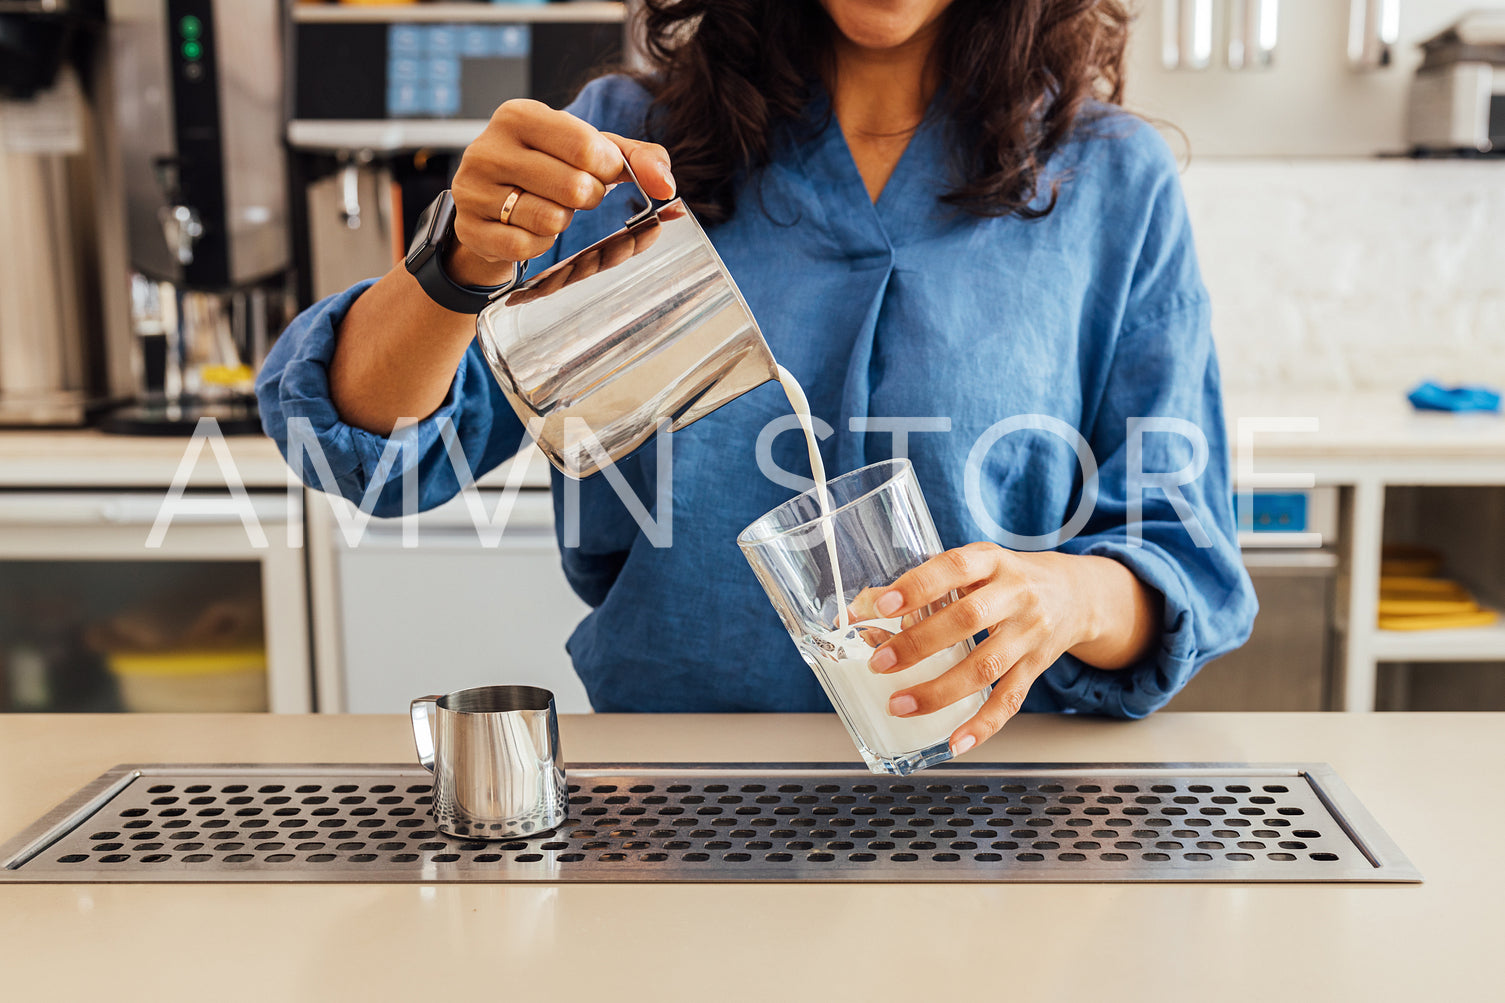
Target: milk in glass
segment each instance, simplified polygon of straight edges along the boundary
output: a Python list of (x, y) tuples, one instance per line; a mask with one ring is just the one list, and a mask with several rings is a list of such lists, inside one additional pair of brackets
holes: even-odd
[(831, 569), (836, 601), (835, 629), (803, 638), (802, 649), (815, 664), (816, 675), (858, 745), (878, 756), (890, 758), (925, 750), (948, 741), (950, 734), (979, 711), (985, 699), (979, 692), (930, 714), (901, 718), (890, 715), (887, 703), (897, 691), (937, 678), (965, 658), (970, 648), (962, 641), (901, 671), (886, 673), (874, 673), (867, 664), (875, 645), (868, 642), (900, 631), (900, 619), (873, 619), (850, 625), (832, 525), (826, 474), (815, 436), (807, 398), (795, 377), (780, 365), (778, 377), (805, 437), (820, 516), (818, 520)]

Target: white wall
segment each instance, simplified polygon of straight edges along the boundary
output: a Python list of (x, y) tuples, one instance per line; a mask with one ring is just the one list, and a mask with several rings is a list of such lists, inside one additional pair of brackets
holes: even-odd
[(1126, 102), (1136, 111), (1184, 133), (1161, 127), (1174, 149), (1190, 158), (1183, 180), (1212, 307), (1226, 387), (1236, 390), (1345, 389), (1400, 393), (1425, 378), (1505, 384), (1505, 162), (1376, 160), (1375, 153), (1403, 151), (1409, 82), (1421, 58), (1416, 44), (1488, 0), (1400, 0), (1400, 39), (1392, 66), (1366, 73), (1349, 70), (1346, 53), (1350, 0), (1280, 0), (1280, 33), (1274, 66), (1267, 70), (1230, 71), (1225, 60), (1228, 0), (1213, 0), (1215, 60), (1205, 71), (1166, 71), (1160, 66), (1161, 1), (1136, 0), (1140, 15), (1131, 36)]
[(1197, 160), (1182, 177), (1205, 279), (1212, 297), (1215, 330), (1226, 387), (1239, 390), (1326, 389), (1405, 391), (1423, 378), (1505, 384), (1505, 162), (1384, 160)]
[(1406, 98), (1411, 77), (1421, 58), (1416, 44), (1447, 26), (1466, 10), (1489, 6), (1492, 0), (1400, 0), (1400, 40), (1392, 66), (1370, 72), (1354, 72), (1348, 68), (1346, 52), (1350, 0), (1279, 0), (1279, 41), (1272, 68), (1232, 72), (1225, 64), (1228, 0), (1213, 0), (1215, 52), (1212, 67), (1198, 71), (1165, 71), (1160, 64), (1161, 0), (1137, 0), (1138, 20), (1132, 32), (1127, 71), (1126, 102), (1138, 112), (1175, 124), (1187, 134), (1192, 156), (1362, 156), (1403, 150)]

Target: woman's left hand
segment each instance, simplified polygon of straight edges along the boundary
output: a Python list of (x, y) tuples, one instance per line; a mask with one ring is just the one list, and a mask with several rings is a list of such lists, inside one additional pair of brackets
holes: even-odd
[[(946, 552), (909, 571), (870, 601), (879, 616), (904, 618), (904, 629), (879, 645), (868, 663), (874, 672), (898, 672), (985, 630), (989, 635), (963, 660), (933, 680), (894, 693), (888, 710), (898, 718), (931, 713), (997, 683), (981, 711), (952, 734), (950, 744), (958, 756), (995, 734), (1020, 709), (1033, 682), (1064, 653), (1071, 652), (1106, 669), (1130, 664), (1145, 652), (1157, 631), (1158, 599), (1123, 564), (1106, 558), (1075, 556), (1052, 552), (1013, 552), (991, 543), (975, 543)], [(912, 621), (910, 614), (945, 598), (954, 590), (962, 596), (920, 621)]]

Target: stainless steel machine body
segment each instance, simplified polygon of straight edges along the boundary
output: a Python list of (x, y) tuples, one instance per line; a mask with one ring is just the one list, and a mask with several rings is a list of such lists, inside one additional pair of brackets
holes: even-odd
[(223, 431), (260, 431), (252, 399), (254, 375), (292, 306), (289, 268), (292, 261), (283, 124), (283, 11), (279, 0), (112, 0), (110, 39), (131, 274), (137, 403), (105, 418), (106, 430), (139, 433), (191, 431), (200, 415), (219, 419)]
[(912, 777), (877, 776), (845, 765), (767, 764), (705, 766), (580, 764), (569, 767), (569, 819), (552, 835), (501, 842), (444, 838), (433, 825), (431, 776), (418, 766), (304, 765), (153, 765), (117, 766), (0, 848), (0, 882), (782, 882), (1159, 882), (1416, 882), (1420, 875), (1329, 766), (1314, 764), (1149, 764), (950, 765)]
[(117, 108), (132, 266), (152, 279), (195, 290), (221, 290), (253, 284), (284, 271), (291, 261), (283, 131), (282, 21), (278, 0), (112, 0), (111, 39), (113, 69), (118, 85)]

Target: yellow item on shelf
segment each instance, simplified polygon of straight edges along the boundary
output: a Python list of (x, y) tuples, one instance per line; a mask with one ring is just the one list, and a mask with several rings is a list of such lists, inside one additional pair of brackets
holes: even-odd
[(107, 664), (118, 685), (123, 706), (133, 712), (255, 712), (268, 710), (267, 652), (259, 648), (240, 649), (154, 652), (114, 652), (107, 655)]
[(254, 384), (255, 372), (249, 365), (241, 364), (236, 366), (220, 365), (208, 365), (201, 368), (200, 375), (204, 383), (218, 387), (248, 387)]
[(1442, 563), (1439, 555), (1420, 547), (1388, 544), (1384, 549), (1377, 610), (1377, 627), (1385, 630), (1418, 631), (1488, 626), (1498, 620), (1499, 612), (1481, 606), (1467, 589), (1456, 581), (1433, 576)]
[(1428, 616), (1476, 612), (1480, 607), (1473, 599), (1467, 597), (1454, 599), (1430, 598), (1387, 598), (1383, 594), (1377, 606), (1379, 617)]
[(1473, 612), (1424, 615), (1388, 616), (1382, 615), (1378, 618), (1378, 625), (1381, 629), (1410, 631), (1448, 629), (1488, 626), (1496, 622), (1500, 616), (1497, 611), (1485, 609), (1477, 609)]

